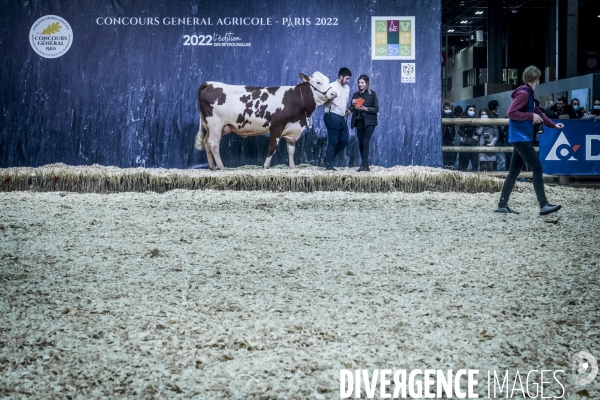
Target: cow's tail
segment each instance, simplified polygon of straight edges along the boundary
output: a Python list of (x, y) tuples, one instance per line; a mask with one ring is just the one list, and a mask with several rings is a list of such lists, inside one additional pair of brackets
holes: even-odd
[(202, 117), (200, 116), (199, 130), (196, 136), (195, 141), (195, 148), (200, 151), (204, 150), (204, 132), (202, 122)]
[(198, 91), (198, 98), (199, 120), (199, 130), (195, 139), (195, 148), (200, 151), (204, 150), (204, 140), (203, 121), (201, 103), (201, 93), (203, 88), (205, 87), (206, 83), (205, 83), (203, 84), (202, 84)]

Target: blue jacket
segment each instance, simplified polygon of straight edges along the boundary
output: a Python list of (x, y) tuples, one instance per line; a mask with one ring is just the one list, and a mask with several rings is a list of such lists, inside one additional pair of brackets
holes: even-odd
[[(517, 120), (509, 119), (508, 143), (523, 142), (532, 142), (534, 134), (533, 120)], [(526, 91), (529, 96), (528, 102), (525, 108), (521, 109), (522, 112), (533, 112), (535, 108), (533, 93), (529, 86), (521, 86), (514, 91), (511, 96), (513, 99), (518, 91)]]

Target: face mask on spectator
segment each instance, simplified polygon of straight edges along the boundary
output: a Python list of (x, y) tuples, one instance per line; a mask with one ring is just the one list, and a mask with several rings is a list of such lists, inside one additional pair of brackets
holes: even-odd
[(573, 108), (575, 111), (578, 111), (580, 107), (579, 105), (574, 105)]
[(481, 118), (487, 119), (488, 117), (488, 115), (481, 115)]
[(452, 110), (447, 110), (447, 109), (443, 111), (445, 113), (443, 114), (450, 115), (452, 112)]
[(473, 111), (468, 111), (468, 115), (471, 117), (474, 117), (475, 116), (475, 112)]
[(600, 110), (600, 105), (594, 105), (593, 108), (595, 110)]

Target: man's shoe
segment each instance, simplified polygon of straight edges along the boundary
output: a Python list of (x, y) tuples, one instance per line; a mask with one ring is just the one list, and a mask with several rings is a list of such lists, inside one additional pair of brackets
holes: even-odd
[(555, 205), (547, 204), (543, 207), (540, 207), (540, 210), (539, 215), (546, 215), (557, 211), (561, 209), (561, 205)]
[(336, 171), (336, 169), (332, 166), (330, 166), (325, 168), (327, 169), (325, 170), (330, 171)]
[(508, 213), (519, 214), (519, 212), (517, 212), (511, 209), (507, 206), (503, 207), (498, 206), (495, 212), (502, 213)]

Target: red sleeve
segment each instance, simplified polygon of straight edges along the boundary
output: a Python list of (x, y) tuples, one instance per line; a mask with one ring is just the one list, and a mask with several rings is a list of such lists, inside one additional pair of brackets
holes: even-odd
[(533, 113), (520, 111), (525, 108), (528, 104), (529, 100), (529, 94), (527, 90), (520, 90), (515, 93), (513, 100), (510, 105), (507, 115), (509, 119), (520, 121), (529, 120), (533, 120)]
[(556, 128), (556, 124), (545, 115), (539, 108), (540, 107), (535, 107), (535, 108), (534, 112), (540, 116), (543, 120), (544, 125), (551, 128)]

